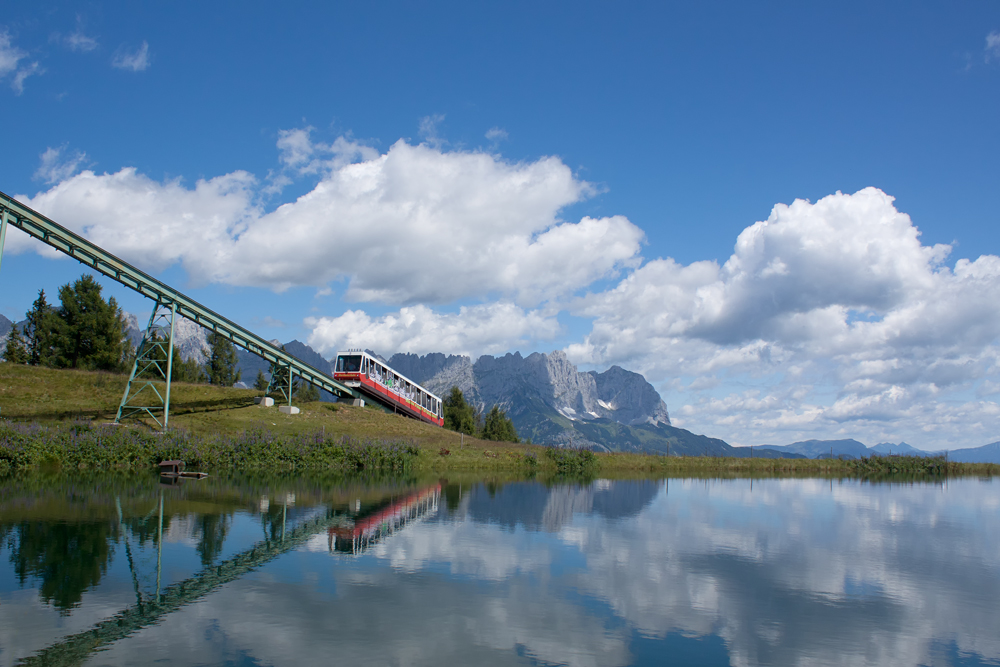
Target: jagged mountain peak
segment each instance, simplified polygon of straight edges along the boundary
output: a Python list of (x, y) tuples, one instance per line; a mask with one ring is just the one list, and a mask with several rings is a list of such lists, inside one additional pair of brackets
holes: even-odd
[[(520, 430), (538, 434), (540, 411), (547, 415), (543, 421), (547, 424), (553, 418), (574, 422), (607, 421), (630, 425), (670, 425), (667, 408), (654, 388), (640, 375), (615, 366), (602, 373), (580, 372), (563, 351), (558, 350), (548, 354), (535, 352), (523, 357), (518, 351), (501, 356), (483, 355), (473, 363), (469, 357), (434, 353), (421, 356), (409, 353), (395, 354), (388, 362), (393, 368), (439, 395), (446, 395), (452, 386), (458, 386), (467, 399), (485, 409), (494, 404), (503, 406)], [(564, 428), (559, 427), (540, 440), (558, 442)]]

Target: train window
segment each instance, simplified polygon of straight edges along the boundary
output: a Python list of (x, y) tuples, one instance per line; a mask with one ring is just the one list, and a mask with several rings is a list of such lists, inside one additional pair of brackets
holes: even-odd
[(337, 360), (337, 372), (352, 373), (359, 372), (362, 358), (360, 355), (352, 355), (348, 356), (339, 356)]

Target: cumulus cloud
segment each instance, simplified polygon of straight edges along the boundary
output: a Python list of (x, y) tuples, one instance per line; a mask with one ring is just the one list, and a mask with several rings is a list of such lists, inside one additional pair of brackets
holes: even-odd
[[(197, 182), (193, 188), (186, 187), (178, 180), (158, 182), (138, 173), (134, 168), (125, 168), (116, 173), (99, 175), (87, 170), (60, 182), (48, 190), (33, 197), (18, 196), (19, 200), (146, 271), (158, 272), (180, 262), (196, 282), (206, 282), (206, 268), (213, 263), (224, 265), (231, 260), (232, 240), (246, 229), (246, 224), (260, 216), (253, 199), (255, 179), (244, 171)], [(41, 246), (30, 244), (24, 235), (7, 235), (13, 252)]]
[(0, 32), (0, 80), (11, 75), (11, 87), (18, 96), (24, 92), (24, 82), (29, 76), (43, 74), (44, 70), (38, 62), (32, 62), (21, 65), (21, 61), (27, 57), (27, 53), (15, 46), (8, 32)]
[(144, 71), (149, 67), (150, 63), (149, 44), (144, 40), (141, 45), (136, 51), (129, 51), (122, 46), (112, 60), (112, 66), (116, 68), (135, 72)]
[(340, 349), (368, 348), (387, 353), (404, 352), (423, 354), (444, 350), (476, 358), (481, 354), (503, 353), (515, 346), (529, 344), (533, 341), (551, 339), (559, 333), (560, 326), (554, 317), (548, 317), (538, 311), (526, 311), (507, 301), (461, 308), (458, 313), (438, 313), (423, 305), (402, 308), (397, 312), (374, 318), (361, 311), (350, 310), (338, 317), (307, 318), (305, 322), (312, 331), (308, 341), (310, 346), (325, 354), (331, 354)]
[(312, 141), (313, 126), (299, 129), (279, 131), (278, 147), (280, 161), (284, 167), (293, 171), (299, 175), (318, 174), (325, 174), (355, 162), (377, 159), (379, 153), (375, 149), (361, 143), (342, 136), (329, 144)]
[[(766, 375), (795, 386), (815, 381), (840, 394), (822, 411), (771, 389), (767, 397), (780, 404), (770, 416), (792, 427), (805, 416), (828, 428), (830, 422), (895, 420), (926, 409), (928, 401), (943, 388), (960, 387), (997, 372), (1000, 305), (993, 296), (1000, 287), (1000, 258), (993, 256), (957, 260), (953, 268), (944, 264), (952, 248), (946, 245), (923, 246), (911, 218), (895, 209), (892, 196), (870, 187), (852, 195), (837, 193), (814, 203), (800, 200), (775, 207), (770, 217), (745, 229), (737, 239), (734, 252), (724, 265), (705, 261), (683, 266), (668, 258), (650, 261), (609, 290), (578, 299), (573, 309), (576, 314), (594, 318), (594, 329), (585, 340), (566, 349), (572, 360), (595, 364), (628, 363), (660, 377), (697, 376), (716, 373)], [(762, 406), (748, 408), (740, 394), (733, 394), (734, 403), (715, 413), (731, 416), (745, 409), (759, 416)], [(718, 407), (718, 397), (700, 406), (710, 414)]]
[(528, 307), (572, 293), (637, 262), (644, 232), (623, 217), (584, 218), (575, 224), (558, 219), (558, 210), (589, 195), (591, 189), (555, 157), (528, 163), (509, 163), (485, 153), (450, 151), (398, 141), (384, 155), (346, 139), (327, 145), (310, 143), (307, 130), (283, 133), (279, 139), (282, 162), (290, 168), (324, 175), (311, 192), (266, 214), (256, 203), (256, 180), (242, 171), (197, 183), (192, 191), (177, 181), (158, 183), (130, 168), (111, 174), (80, 173), (23, 202), (81, 232), (108, 250), (155, 271), (180, 261), (196, 281), (258, 286), (279, 290), (298, 285), (324, 287), (332, 281), (347, 279), (347, 299), (395, 304), (442, 303), (497, 294)]

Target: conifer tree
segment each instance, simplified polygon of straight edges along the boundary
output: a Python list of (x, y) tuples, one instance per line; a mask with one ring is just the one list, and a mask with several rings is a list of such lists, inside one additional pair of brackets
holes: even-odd
[(72, 284), (63, 285), (59, 291), (61, 306), (57, 313), (52, 331), (53, 362), (57, 367), (121, 371), (127, 355), (125, 319), (113, 296), (106, 302), (101, 295), (102, 288), (92, 276), (86, 274)]
[(259, 370), (256, 378), (254, 384), (254, 389), (261, 391), (266, 391), (268, 387), (269, 383), (263, 372), (264, 371)]
[(210, 351), (206, 370), (210, 384), (225, 386), (231, 386), (240, 380), (242, 374), (237, 369), (238, 360), (235, 348), (231, 342), (223, 335), (214, 331), (208, 335), (207, 341)]
[(26, 314), (25, 335), (29, 365), (51, 365), (52, 359), (52, 338), (55, 325), (53, 308), (48, 304), (45, 294), (44, 289), (40, 289), (39, 294), (32, 307)]
[(303, 380), (297, 380), (293, 394), (293, 396), (301, 403), (320, 401), (320, 394), (318, 389), (310, 383)]
[(483, 439), (495, 441), (505, 441), (517, 443), (519, 440), (515, 427), (504, 411), (498, 405), (494, 405), (485, 417), (482, 435)]
[(443, 400), (444, 414), (444, 428), (471, 435), (475, 435), (476, 429), (476, 417), (474, 407), (467, 403), (462, 392), (457, 386), (452, 386), (449, 395)]
[(175, 355), (172, 364), (172, 379), (176, 381), (195, 383), (204, 383), (208, 381), (208, 378), (203, 367), (197, 361), (195, 356), (183, 361), (180, 358), (179, 352), (175, 346)]
[(16, 364), (26, 364), (28, 360), (28, 355), (21, 332), (17, 325), (14, 325), (9, 334), (3, 355), (5, 362)]

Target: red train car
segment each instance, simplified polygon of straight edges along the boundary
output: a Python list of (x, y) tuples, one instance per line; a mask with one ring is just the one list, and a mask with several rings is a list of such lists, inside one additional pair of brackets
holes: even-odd
[(349, 387), (354, 388), (370, 399), (404, 414), (438, 426), (444, 425), (442, 399), (396, 372), (382, 362), (362, 350), (350, 350), (337, 353), (334, 375), (335, 379)]

